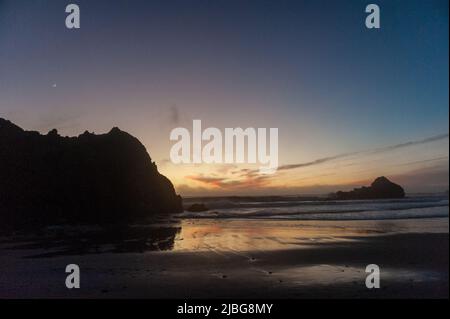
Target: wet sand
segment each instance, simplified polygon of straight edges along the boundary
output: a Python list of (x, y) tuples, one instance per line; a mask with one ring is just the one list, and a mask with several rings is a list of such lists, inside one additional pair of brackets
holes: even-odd
[[(89, 253), (71, 250), (61, 253), (61, 247), (69, 248), (65, 245), (46, 247), (3, 239), (0, 249), (0, 298), (448, 298), (448, 255), (449, 251), (448, 218), (428, 220), (340, 223), (309, 222), (298, 222), (242, 221), (183, 221), (173, 240), (173, 245), (165, 246), (167, 250), (149, 250), (141, 252), (109, 249), (106, 244)], [(65, 266), (70, 263), (78, 264), (81, 269), (81, 289), (68, 290), (65, 286)], [(381, 269), (381, 289), (367, 289), (365, 285), (365, 267), (369, 264), (378, 264)]]

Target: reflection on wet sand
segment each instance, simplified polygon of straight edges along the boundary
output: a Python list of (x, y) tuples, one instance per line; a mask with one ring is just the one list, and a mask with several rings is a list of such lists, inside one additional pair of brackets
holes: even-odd
[[(322, 221), (182, 220), (144, 226), (105, 229), (54, 227), (33, 236), (16, 236), (0, 240), (0, 298), (22, 297), (61, 298), (225, 298), (340, 298), (431, 298), (448, 298), (448, 218), (443, 219), (383, 221), (328, 222)], [(64, 284), (65, 266), (71, 262), (81, 266), (83, 290), (68, 291)], [(365, 287), (365, 266), (374, 263), (380, 265), (382, 273), (381, 289), (370, 290)]]
[(172, 224), (119, 227), (102, 227), (86, 226), (72, 227), (64, 226), (50, 227), (31, 234), (14, 236), (14, 238), (6, 238), (0, 241), (3, 249), (20, 250), (30, 250), (33, 254), (25, 256), (28, 258), (37, 258), (93, 254), (108, 253), (142, 253), (148, 251), (160, 251), (173, 249), (175, 237), (180, 230), (177, 223)]
[(448, 233), (448, 218), (436, 218), (432, 219), (365, 221), (306, 221), (238, 220), (189, 219), (174, 221), (164, 221), (148, 225), (137, 225), (125, 227), (102, 227), (84, 226), (74, 227), (60, 226), (50, 227), (34, 233), (23, 235), (17, 234), (12, 237), (6, 237), (0, 240), (2, 249), (19, 250), (29, 250), (31, 254), (24, 257), (30, 258), (68, 256), (107, 253), (140, 253), (156, 251), (192, 252), (218, 251), (227, 252), (249, 252), (305, 248), (323, 244), (344, 243), (350, 243), (374, 236), (408, 233)]
[(250, 220), (236, 220), (190, 219), (182, 220), (180, 226), (181, 230), (175, 240), (173, 251), (205, 251), (209, 250), (232, 251), (272, 250), (294, 248), (307, 247), (315, 244), (341, 242), (351, 242), (369, 236), (409, 233), (448, 233), (448, 218), (436, 218), (432, 219), (408, 220), (341, 221), (296, 221)]

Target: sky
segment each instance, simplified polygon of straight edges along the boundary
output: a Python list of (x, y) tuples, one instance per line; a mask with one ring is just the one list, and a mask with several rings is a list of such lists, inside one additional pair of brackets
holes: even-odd
[[(412, 1), (371, 1), (381, 8), (381, 28), (368, 30), (365, 26), (367, 0), (330, 1), (203, 0), (125, 1), (0, 0), (0, 117), (6, 118), (26, 129), (45, 133), (56, 127), (63, 136), (75, 136), (87, 131), (104, 134), (116, 126), (140, 139), (162, 173), (171, 179), (179, 193), (185, 196), (214, 195), (318, 194), (369, 184), (375, 177), (383, 175), (404, 186), (408, 192), (439, 192), (448, 190), (449, 145), (448, 0)], [(193, 119), (200, 119), (204, 127), (279, 128), (279, 168), (276, 174), (260, 176), (251, 164), (172, 164), (169, 155), (172, 144), (169, 138), (172, 128), (185, 127), (191, 130)], [(78, 4), (81, 10), (81, 29), (65, 28), (65, 6), (70, 3)]]

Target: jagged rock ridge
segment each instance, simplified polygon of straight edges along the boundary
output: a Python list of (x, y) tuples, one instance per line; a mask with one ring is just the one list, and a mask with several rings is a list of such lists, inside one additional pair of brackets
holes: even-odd
[(167, 178), (159, 173), (143, 145), (135, 137), (114, 127), (109, 133), (98, 135), (86, 132), (77, 137), (61, 137), (55, 129), (44, 135), (31, 131), (25, 131), (9, 121), (0, 118), (0, 223), (9, 225), (34, 224), (47, 224), (63, 222), (78, 223), (124, 223), (143, 220), (155, 214), (177, 213), (182, 211), (181, 197), (176, 194), (172, 184)]

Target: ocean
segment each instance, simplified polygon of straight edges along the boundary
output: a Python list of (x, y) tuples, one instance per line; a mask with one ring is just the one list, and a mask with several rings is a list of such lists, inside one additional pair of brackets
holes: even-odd
[(184, 200), (185, 209), (194, 203), (204, 203), (210, 210), (203, 212), (190, 212), (186, 211), (176, 216), (182, 219), (212, 218), (223, 219), (259, 219), (282, 220), (377, 220), (400, 219), (435, 218), (449, 217), (449, 204), (447, 195), (420, 195), (397, 199), (375, 200), (356, 200), (338, 201), (315, 198), (305, 198), (288, 196), (284, 197), (243, 197), (189, 198)]

